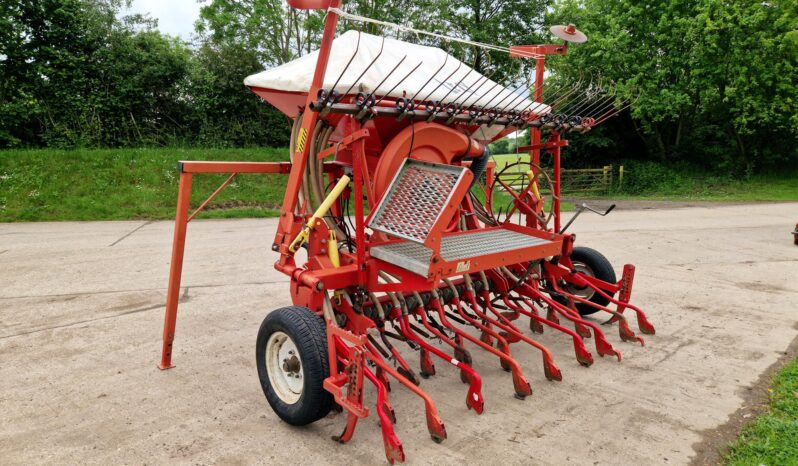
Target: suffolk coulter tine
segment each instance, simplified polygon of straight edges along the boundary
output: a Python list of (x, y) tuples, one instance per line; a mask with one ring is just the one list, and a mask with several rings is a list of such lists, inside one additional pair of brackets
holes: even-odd
[[(394, 428), (396, 415), (388, 393), (401, 385), (417, 396), (424, 408), (429, 435), (438, 443), (447, 438), (446, 430), (432, 397), (423, 390), (424, 379), (438, 375), (440, 365), (453, 365), (462, 382), (463, 412), (488, 410), (482, 392), (483, 381), (472, 355), (483, 350), (507, 373), (507, 393), (520, 399), (530, 397), (541, 375), (552, 382), (565, 379), (574, 367), (595, 365), (594, 354), (621, 359), (620, 344), (604, 334), (616, 323), (620, 341), (643, 344), (640, 334), (653, 335), (655, 330), (641, 309), (630, 302), (636, 268), (627, 264), (618, 280), (613, 268), (600, 252), (574, 244), (575, 238), (568, 230), (577, 215), (594, 210), (584, 204), (563, 228), (560, 210), (560, 158), (566, 135), (585, 132), (625, 108), (611, 84), (563, 82), (546, 94), (543, 88), (546, 57), (567, 55), (568, 43), (587, 40), (573, 25), (551, 28), (560, 44), (506, 47), (467, 42), (490, 53), (506, 53), (518, 59), (518, 72), (482, 74), (441, 50), (351, 30), (335, 38), (337, 21), (374, 22), (342, 11), (339, 0), (289, 0), (294, 8), (327, 10), (325, 28), (319, 52), (246, 78), (248, 88), (295, 120), (291, 141), (291, 163), (183, 162), (160, 368), (170, 368), (185, 235), (192, 173), (218, 173), (240, 173), (284, 173), (290, 177), (272, 249), (279, 255), (274, 267), (289, 278), (292, 305), (269, 313), (261, 325), (256, 344), (258, 374), (265, 396), (276, 413), (289, 424), (304, 425), (326, 416), (332, 408), (343, 410), (345, 422), (336, 442), (350, 441), (359, 420), (372, 414), (366, 400), (374, 399), (388, 462), (403, 461), (406, 455)], [(532, 132), (531, 145), (520, 149), (530, 157), (497, 171), (486, 144), (527, 127)], [(545, 332), (572, 343), (575, 361), (556, 363), (555, 356), (536, 336)], [(528, 350), (540, 355), (540, 367), (523, 368), (514, 356)], [(417, 35), (429, 33), (380, 22), (379, 26)], [(504, 84), (491, 80), (491, 76), (513, 75)], [(541, 157), (551, 161), (553, 171), (542, 170)], [(462, 41), (437, 35), (443, 41)]]

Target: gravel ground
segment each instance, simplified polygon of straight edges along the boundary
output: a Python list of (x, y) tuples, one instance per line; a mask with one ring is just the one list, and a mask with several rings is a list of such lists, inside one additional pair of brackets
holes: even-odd
[[(3, 464), (353, 464), (384, 464), (382, 442), (375, 414), (361, 422), (352, 443), (340, 446), (329, 439), (341, 432), (346, 418), (336, 413), (304, 429), (283, 424), (266, 404), (256, 376), (253, 349), (259, 322), (270, 310), (290, 304), (286, 279), (271, 267), (275, 257), (270, 248), (275, 220), (198, 220), (190, 226), (173, 370), (157, 370), (172, 227), (171, 222), (121, 222), (0, 224), (0, 457)], [(439, 363), (439, 374), (421, 384), (436, 401), (450, 437), (439, 446), (428, 438), (421, 402), (396, 383), (391, 398), (398, 415), (397, 429), (410, 464), (686, 464), (727, 441), (720, 428), (738, 416), (764, 372), (781, 358), (797, 335), (798, 251), (790, 234), (798, 218), (798, 204), (716, 205), (642, 211), (623, 208), (605, 218), (585, 214), (574, 226), (578, 243), (597, 248), (612, 260), (618, 273), (626, 262), (638, 265), (633, 301), (645, 309), (658, 332), (642, 346), (621, 342), (613, 328), (606, 334), (623, 353), (623, 362), (598, 357), (592, 368), (579, 367), (567, 337), (550, 331), (536, 338), (552, 349), (565, 378), (559, 383), (544, 380), (539, 353), (520, 345), (514, 351), (536, 393), (522, 402), (513, 398), (510, 377), (484, 352), (471, 350), (484, 381), (485, 413), (478, 417), (463, 404), (466, 391), (455, 372)], [(411, 350), (403, 348), (413, 365), (419, 363)]]

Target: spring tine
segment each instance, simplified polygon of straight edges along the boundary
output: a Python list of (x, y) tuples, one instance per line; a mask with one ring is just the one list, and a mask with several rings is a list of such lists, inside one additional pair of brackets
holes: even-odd
[[(488, 126), (492, 126), (496, 121), (504, 115), (504, 110), (511, 104), (519, 99), (519, 95), (514, 92), (521, 88), (517, 88), (515, 91), (511, 91), (511, 94), (507, 97), (503, 99), (499, 102), (496, 105), (492, 110), (493, 116), (487, 124)], [(516, 97), (510, 101), (510, 103), (501, 109), (498, 109), (498, 106), (502, 104), (508, 98), (514, 96)]]
[(564, 105), (567, 105), (571, 98), (573, 96), (581, 89), (577, 87), (574, 87), (563, 94), (556, 99), (556, 100), (549, 104), (552, 109), (552, 112), (559, 111), (559, 108)]
[(579, 108), (584, 103), (592, 100), (594, 96), (588, 88), (585, 92), (576, 98), (567, 102), (565, 102), (562, 108), (558, 109), (557, 113), (564, 114), (568, 114), (572, 112), (572, 110)]
[[(475, 104), (490, 93), (495, 87), (499, 86), (499, 84), (497, 81), (491, 88), (475, 100), (474, 104)], [(485, 105), (480, 106), (485, 109), (486, 105)]]
[(584, 108), (579, 110), (580, 116), (589, 116), (597, 110), (602, 108), (609, 103), (614, 101), (617, 97), (613, 94), (606, 94), (598, 99), (590, 105)]
[[(508, 90), (507, 88), (503, 87), (503, 89), (499, 92), (488, 102), (482, 107), (487, 108), (493, 104), (494, 100), (500, 96), (504, 91), (508, 91), (508, 96), (507, 96), (503, 98), (498, 102), (494, 105), (499, 105), (512, 95), (513, 95), (513, 92)], [(519, 68), (519, 75), (521, 71), (521, 68)]]
[(452, 86), (452, 87), (440, 100), (442, 106), (443, 106), (445, 101), (452, 92), (459, 87), (466, 78), (474, 71), (473, 69), (469, 68), (468, 70), (456, 85)]
[[(481, 81), (484, 83), (488, 78), (484, 76), (481, 76), (478, 78), (468, 86), (464, 92), (459, 96), (452, 101), (451, 104), (455, 104), (464, 96), (468, 94), (468, 93), (474, 85), (481, 82)], [(466, 97), (461, 105), (465, 105), (464, 104), (467, 99)], [(481, 80), (485, 77), (485, 81)]]
[[(561, 92), (561, 96), (567, 96), (570, 92), (574, 92), (580, 85), (581, 81), (580, 81), (572, 85), (563, 85), (556, 89), (554, 96)], [(530, 107), (541, 105), (541, 102), (536, 102), (533, 95), (531, 102), (525, 108), (520, 111), (520, 113), (526, 112)], [(557, 101), (547, 104), (553, 110), (557, 102)], [(547, 98), (544, 94), (543, 103), (547, 102)], [(540, 84), (542, 87), (543, 83)]]
[(560, 113), (567, 115), (575, 115), (583, 109), (592, 105), (598, 100), (603, 100), (604, 96), (599, 94), (600, 91), (596, 91), (592, 92), (588, 91), (581, 97), (581, 99), (571, 102), (562, 109)]
[[(521, 89), (524, 86), (519, 86), (519, 87), (513, 90), (508, 89), (509, 93), (506, 97), (503, 98), (494, 105), (494, 109), (498, 107), (504, 103), (509, 99), (515, 97), (515, 99), (513, 99), (509, 102), (516, 100), (518, 96), (517, 91)], [(501, 112), (496, 112), (499, 113)]]
[(353, 88), (357, 85), (368, 70), (373, 66), (383, 53), (384, 49), (385, 37), (382, 38), (380, 51), (378, 53), (374, 58), (365, 68), (358, 77), (354, 80), (352, 84), (347, 90), (347, 91), (339, 96), (338, 103), (345, 96), (349, 94)]
[(408, 56), (406, 54), (394, 67), (378, 84), (371, 93), (371, 95), (376, 95), (379, 89), (386, 81), (398, 68), (405, 60)]
[(453, 76), (460, 68), (462, 66), (462, 62), (459, 62), (458, 66), (456, 67), (454, 71), (443, 80), (429, 93), (422, 99), (422, 102), (426, 102), (428, 98)]
[(355, 50), (342, 71), (331, 88), (328, 94), (323, 103), (326, 104), (335, 89), (343, 76), (346, 72), (356, 56), (359, 50), (359, 46), (361, 37), (361, 32), (362, 31), (358, 30), (358, 37), (356, 45)]
[(593, 112), (585, 118), (591, 118), (593, 121), (590, 126), (596, 126), (599, 122), (603, 122), (607, 119), (629, 107), (631, 104), (629, 101), (625, 100), (620, 101), (620, 105), (618, 99), (614, 98)]
[(443, 63), (436, 71), (418, 90), (409, 100), (412, 102), (415, 102), (418, 95), (438, 74), (446, 65), (448, 61), (449, 56), (447, 53)]
[(603, 89), (601, 85), (601, 78), (599, 78), (599, 82), (595, 84), (591, 81), (581, 98), (568, 102), (560, 112), (568, 114), (572, 113), (576, 110), (580, 109), (587, 102), (592, 102), (595, 98), (603, 93)]
[(605, 111), (614, 106), (616, 102), (615, 96), (610, 96), (604, 99), (603, 98), (600, 105), (593, 106), (586, 109), (582, 111), (580, 116), (584, 118), (593, 118), (598, 115), (602, 115)]
[(618, 102), (617, 96), (613, 95), (608, 97), (601, 105), (594, 108), (589, 111), (591, 112), (584, 112), (586, 117), (594, 117), (602, 114), (607, 110), (612, 107), (616, 106)]
[(614, 94), (607, 93), (603, 93), (603, 88), (598, 90), (599, 95), (595, 99), (584, 104), (577, 108), (570, 111), (569, 114), (575, 115), (586, 114), (589, 109), (593, 109), (597, 106), (603, 105), (607, 99), (614, 99)]
[(486, 103), (482, 106), (485, 111), (489, 110), (491, 105), (494, 101), (494, 100), (500, 96), (505, 92), (509, 93), (508, 94), (508, 95), (501, 99), (500, 102), (502, 101), (511, 95), (512, 95), (512, 92), (507, 89), (503, 87), (502, 88), (502, 89)]
[(411, 69), (409, 73), (402, 78), (398, 83), (381, 97), (375, 104), (375, 106), (381, 102), (388, 96), (398, 87), (424, 63), (421, 60), (415, 67)]
[(560, 105), (573, 94), (578, 91), (581, 87), (581, 83), (579, 82), (569, 86), (563, 86), (557, 93), (553, 95), (548, 97), (544, 96), (544, 102), (549, 102), (548, 105), (554, 108)]
[[(522, 97), (521, 102), (527, 99), (534, 100), (534, 93), (530, 95), (529, 92), (529, 88), (533, 87), (534, 83), (529, 83), (528, 78), (526, 83), (531, 85), (525, 85), (519, 86), (519, 88), (526, 87), (526, 93), (519, 94)], [(514, 106), (511, 111), (513, 112), (518, 111), (518, 107), (523, 104), (517, 101), (519, 100), (515, 100), (502, 109), (503, 113), (510, 105)]]
[(467, 102), (472, 96), (483, 88), (485, 84), (486, 84), (491, 81), (492, 76), (495, 75), (495, 71), (489, 76), (482, 76), (485, 78), (480, 84), (480, 85), (473, 89), (469, 95), (463, 100), (462, 105), (464, 107), (468, 106)]
[(608, 119), (615, 116), (632, 105), (632, 101), (627, 101), (622, 107), (616, 110), (611, 110), (597, 119), (597, 121), (592, 125), (594, 126), (598, 125), (602, 123)]
[(642, 94), (640, 92), (634, 100), (628, 100), (622, 101), (622, 106), (618, 110), (614, 112), (610, 111), (598, 118), (598, 121), (594, 122), (593, 126), (600, 124), (610, 118), (614, 117), (622, 111), (628, 108), (634, 104), (640, 98)]
[(566, 102), (568, 98), (577, 92), (590, 86), (583, 84), (585, 78), (581, 77), (578, 81), (571, 86), (567, 86), (564, 88), (564, 92), (555, 97), (557, 98), (553, 100), (553, 96), (548, 98), (553, 103), (549, 105), (558, 106)]
[[(527, 98), (528, 98), (528, 96), (523, 94), (516, 94), (517, 96), (516, 98), (512, 100), (504, 107), (500, 110), (500, 113), (504, 113), (505, 110), (512, 105), (517, 104), (519, 100), (523, 100)], [(516, 90), (517, 91), (525, 87), (525, 86), (521, 85), (523, 86), (519, 86)]]

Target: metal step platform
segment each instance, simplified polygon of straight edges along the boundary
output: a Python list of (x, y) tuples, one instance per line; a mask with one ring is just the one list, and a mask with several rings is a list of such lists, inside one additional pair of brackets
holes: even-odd
[(410, 159), (406, 159), (367, 221), (367, 227), (394, 237), (430, 246), (456, 213), (462, 199), (469, 187), (473, 176), (467, 168), (449, 165), (436, 164)]
[(491, 268), (539, 259), (559, 254), (561, 250), (561, 244), (532, 234), (523, 227), (507, 226), (453, 233), (443, 235), (441, 239), (440, 256), (441, 260), (436, 263), (432, 262), (433, 250), (415, 242), (407, 241), (397, 241), (370, 247), (371, 256), (425, 277), (432, 278), (438, 271), (444, 277), (467, 273), (471, 273)]

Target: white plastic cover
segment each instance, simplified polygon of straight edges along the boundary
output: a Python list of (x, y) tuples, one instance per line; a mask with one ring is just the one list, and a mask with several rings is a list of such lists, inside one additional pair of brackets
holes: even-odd
[[(551, 110), (546, 104), (533, 104), (524, 88), (516, 92), (492, 81), (440, 49), (406, 42), (390, 38), (383, 38), (351, 30), (334, 39), (328, 66), (322, 88), (329, 90), (341, 75), (335, 90), (342, 94), (351, 88), (349, 93), (372, 92), (378, 97), (388, 92), (390, 97), (414, 97), (418, 101), (438, 101), (472, 106), (516, 110), (527, 109), (538, 114), (547, 114)], [(308, 92), (312, 81), (318, 55), (318, 50), (288, 63), (247, 77), (243, 82), (247, 86), (289, 92)], [(391, 70), (401, 62), (398, 68), (386, 79)], [(370, 69), (369, 64), (379, 55)]]

